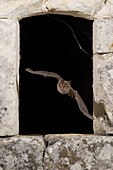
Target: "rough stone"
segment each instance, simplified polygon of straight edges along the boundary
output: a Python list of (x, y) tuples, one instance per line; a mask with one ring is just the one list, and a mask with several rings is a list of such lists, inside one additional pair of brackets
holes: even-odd
[(110, 19), (106, 18), (107, 19), (103, 18), (101, 19), (95, 19), (93, 27), (93, 48), (94, 54), (97, 53), (106, 53), (113, 52), (113, 18), (108, 18)]
[(18, 99), (17, 88), (18, 74), (19, 52), (19, 44), (18, 46), (19, 38), (18, 34), (19, 32), (18, 22), (17, 20), (7, 19), (0, 19), (0, 136), (2, 136), (13, 135), (18, 134)]
[(105, 0), (105, 5), (99, 10), (101, 11), (98, 11), (96, 15), (98, 16), (95, 18), (112, 18), (113, 16), (113, 1), (111, 0)]
[(50, 13), (59, 13), (61, 14), (72, 15), (87, 18), (91, 19), (95, 18), (96, 13), (105, 5), (105, 0), (26, 0), (17, 0), (19, 1), (11, 0), (1, 0), (0, 3), (0, 17), (3, 18), (17, 18), (19, 19), (30, 16), (43, 14)]
[(89, 135), (91, 136), (85, 135), (77, 135), (71, 134), (73, 135), (47, 135), (45, 138), (48, 145), (45, 152), (44, 163), (44, 169), (47, 170), (99, 170), (97, 169), (104, 170), (109, 170), (113, 169), (113, 137), (107, 136), (97, 136)]
[(18, 137), (6, 138), (0, 139), (0, 170), (43, 170), (43, 153), (45, 148), (45, 144), (42, 136), (32, 136), (24, 137), (26, 136), (22, 136)]
[(95, 54), (93, 58), (93, 77), (94, 75), (93, 84), (94, 103), (94, 116), (95, 117), (94, 124), (94, 130), (95, 134), (113, 134), (113, 54), (111, 53), (107, 54)]
[(47, 7), (48, 11), (52, 11), (58, 13), (58, 12), (62, 12), (63, 14), (67, 14), (69, 15), (71, 11), (71, 15), (76, 16), (77, 16), (90, 19), (94, 19), (95, 17), (95, 15), (105, 4), (103, 0), (68, 0), (62, 1), (64, 0), (59, 0), (53, 1), (55, 0), (51, 0), (47, 2), (46, 9)]

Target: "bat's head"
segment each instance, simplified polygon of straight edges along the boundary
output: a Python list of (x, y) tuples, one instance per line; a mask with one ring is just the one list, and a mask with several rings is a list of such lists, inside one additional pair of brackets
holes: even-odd
[(58, 81), (57, 86), (58, 91), (62, 94), (68, 94), (70, 91), (71, 87), (70, 83), (72, 82), (70, 81), (60, 80), (62, 81)]

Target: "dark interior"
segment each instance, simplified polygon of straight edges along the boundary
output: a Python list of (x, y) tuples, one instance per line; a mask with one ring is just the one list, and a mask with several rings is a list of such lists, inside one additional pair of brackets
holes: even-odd
[[(93, 112), (93, 103), (92, 80), (92, 21), (84, 19), (63, 15), (48, 15), (38, 16), (22, 19), (20, 22), (20, 53), (21, 57), (20, 62), (20, 81), (19, 108), (20, 130), (20, 134), (43, 134), (41, 135), (49, 134), (80, 133), (85, 134), (89, 134), (93, 133), (93, 121), (87, 118), (79, 109), (75, 99), (73, 99), (69, 96), (60, 94), (57, 90), (57, 79), (49, 77), (44, 78), (43, 76), (35, 75), (29, 73), (24, 70), (29, 67), (33, 70), (42, 70), (49, 71), (57, 73), (66, 80), (71, 80), (72, 87), (78, 91), (85, 103), (91, 115)], [(73, 35), (73, 32), (82, 47), (88, 54), (88, 55), (82, 50), (80, 50), (79, 46), (76, 40)]]

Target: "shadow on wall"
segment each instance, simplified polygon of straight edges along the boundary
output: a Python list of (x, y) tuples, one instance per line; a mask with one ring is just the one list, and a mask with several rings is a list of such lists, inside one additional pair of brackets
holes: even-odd
[[(27, 18), (20, 21), (20, 53), (21, 57), (20, 64), (20, 111), (19, 115), (20, 119), (20, 134), (48, 134), (55, 133), (53, 134), (70, 133), (93, 133), (93, 122), (81, 113), (75, 100), (66, 95), (61, 95), (57, 90), (56, 86), (57, 80), (53, 78), (44, 78), (43, 76), (33, 75), (24, 70), (29, 67), (34, 70), (43, 70), (55, 72), (62, 76), (66, 80), (71, 80), (72, 87), (78, 91), (87, 106), (88, 110), (92, 114), (93, 110), (92, 77), (92, 21), (84, 19), (76, 18), (70, 16), (56, 15), (46, 15), (42, 16), (39, 16)], [(76, 41), (73, 36), (72, 29), (74, 32), (79, 42), (82, 47), (89, 55), (85, 54), (79, 47)], [(58, 21), (59, 19), (67, 23), (71, 26), (72, 31), (68, 26), (62, 22)], [(57, 18), (57, 20), (53, 18)]]

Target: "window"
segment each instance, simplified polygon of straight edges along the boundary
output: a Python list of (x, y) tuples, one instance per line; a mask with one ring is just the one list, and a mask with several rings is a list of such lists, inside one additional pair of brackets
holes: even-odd
[[(92, 21), (87, 20), (70, 16), (60, 15), (44, 15), (42, 16), (38, 16), (22, 19), (20, 22), (20, 53), (21, 57), (20, 62), (20, 103), (19, 108), (20, 130), (20, 134), (46, 134), (81, 133), (93, 133), (93, 122), (81, 113), (75, 100), (66, 95), (63, 95), (58, 92), (56, 87), (57, 83), (57, 79), (46, 77), (30, 74), (24, 70), (29, 67), (33, 70), (42, 70), (51, 71), (57, 73), (61, 76), (66, 80), (71, 80), (72, 87), (78, 91), (85, 103), (91, 115), (93, 111), (93, 101), (92, 78)], [(89, 55), (79, 48), (78, 44), (73, 35), (72, 29), (77, 39), (82, 47)], [(71, 26), (72, 30), (65, 24), (66, 23)]]

